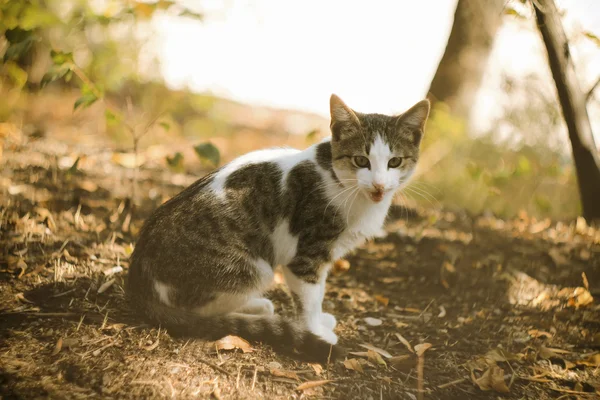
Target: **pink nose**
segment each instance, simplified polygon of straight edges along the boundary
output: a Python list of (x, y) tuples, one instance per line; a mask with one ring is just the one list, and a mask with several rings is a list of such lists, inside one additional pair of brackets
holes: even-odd
[(375, 183), (373, 183), (373, 186), (376, 191), (383, 192), (385, 187), (384, 186), (383, 184)]

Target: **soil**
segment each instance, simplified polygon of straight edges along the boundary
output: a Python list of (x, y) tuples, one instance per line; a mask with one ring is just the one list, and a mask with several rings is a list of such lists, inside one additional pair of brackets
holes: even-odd
[[(158, 327), (150, 326), (130, 311), (124, 299), (123, 285), (138, 230), (152, 210), (198, 177), (167, 172), (163, 163), (147, 162), (137, 174), (101, 145), (75, 145), (45, 137), (4, 148), (0, 178), (0, 390), (1, 398), (208, 398), (263, 399), (304, 398), (387, 399), (535, 399), (599, 398), (600, 382), (600, 311), (596, 298), (600, 295), (600, 230), (586, 225), (585, 220), (563, 221), (536, 220), (524, 214), (508, 222), (488, 215), (471, 216), (463, 210), (394, 206), (384, 236), (370, 242), (339, 263), (329, 281), (324, 308), (337, 316), (340, 344), (350, 351), (346, 359), (324, 365), (308, 364), (274, 353), (268, 346), (240, 341), (235, 349), (225, 350), (224, 343), (172, 338)], [(291, 299), (279, 279), (270, 293), (278, 312), (291, 313)], [(130, 179), (138, 175), (135, 193)]]

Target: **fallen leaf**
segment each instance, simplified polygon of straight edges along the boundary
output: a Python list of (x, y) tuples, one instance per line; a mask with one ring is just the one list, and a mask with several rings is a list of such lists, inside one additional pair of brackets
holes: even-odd
[(146, 346), (142, 346), (143, 349), (147, 351), (151, 351), (157, 348), (160, 342), (160, 326), (159, 328), (156, 341), (154, 343), (150, 343), (152, 344)]
[(508, 393), (509, 389), (504, 380), (504, 370), (496, 365), (492, 365), (491, 367), (484, 372), (482, 376), (477, 379), (472, 372), (472, 379), (474, 383), (478, 385), (481, 390), (484, 391), (494, 390), (501, 393)]
[(595, 353), (586, 358), (585, 359), (576, 361), (576, 365), (580, 365), (592, 367), (600, 367), (600, 353)]
[(385, 306), (387, 306), (389, 303), (389, 298), (385, 297), (381, 295), (375, 295), (374, 297), (376, 301), (380, 303)]
[(35, 303), (29, 300), (24, 297), (24, 293), (17, 293), (15, 296), (16, 299), (24, 303), (33, 304)]
[(79, 182), (79, 187), (84, 190), (91, 193), (95, 192), (98, 188), (98, 185), (92, 181), (87, 179), (86, 179)]
[(241, 349), (245, 353), (249, 353), (254, 351), (249, 342), (237, 336), (229, 335), (215, 342), (215, 345), (218, 350), (224, 350)]
[(58, 339), (53, 350), (51, 354), (53, 356), (57, 355), (61, 350), (63, 346), (63, 341), (62, 337)]
[(366, 352), (349, 352), (347, 353), (355, 356), (364, 357), (366, 357), (364, 358), (368, 357), (368, 352), (364, 351)]
[(322, 368), (321, 364), (313, 363), (309, 363), (309, 364), (313, 369), (315, 372), (315, 374), (319, 376), (323, 371), (323, 366)]
[(442, 304), (441, 306), (439, 306), (440, 313), (438, 314), (438, 318), (443, 318), (445, 317), (447, 313), (446, 314), (446, 310)]
[(295, 371), (287, 371), (276, 368), (270, 368), (270, 371), (271, 375), (279, 377), (283, 377), (293, 379), (299, 381), (300, 381), (300, 379)]
[(301, 391), (321, 386), (331, 382), (333, 382), (333, 380), (319, 380), (317, 381), (311, 381), (305, 382), (299, 385), (296, 389), (296, 390)]
[(414, 356), (409, 355), (405, 354), (405, 355), (394, 356), (388, 360), (390, 364), (397, 367), (398, 366), (402, 365), (411, 364), (412, 365)]
[(551, 333), (544, 331), (543, 331), (536, 329), (532, 329), (528, 331), (528, 333), (529, 335), (534, 338), (542, 338), (546, 337), (547, 338), (551, 338), (553, 335)]
[(364, 371), (357, 358), (351, 358), (353, 359), (348, 359), (343, 362), (345, 363), (343, 363), (346, 368), (347, 369), (356, 371), (362, 374)]
[(423, 355), (425, 351), (432, 347), (432, 344), (428, 343), (421, 343), (423, 344), (419, 344), (414, 347), (415, 352), (419, 357)]
[(395, 335), (400, 342), (405, 345), (405, 346), (409, 351), (413, 353), (415, 352), (412, 347), (408, 340), (403, 337), (400, 333), (395, 333)]
[(387, 366), (386, 362), (383, 359), (380, 354), (372, 350), (369, 350), (367, 356), (369, 360), (377, 365), (380, 365)]
[(379, 326), (383, 323), (381, 319), (370, 317), (366, 317), (362, 319), (369, 325), (372, 326)]
[(503, 349), (497, 348), (496, 348), (487, 352), (484, 357), (492, 361), (497, 362), (505, 362), (509, 361), (518, 360), (518, 357), (514, 354), (507, 351)]
[(20, 269), (18, 276), (19, 279), (24, 275), (27, 268), (27, 264), (26, 263), (23, 259), (19, 259), (16, 266)]
[(369, 350), (373, 351), (387, 358), (391, 358), (392, 356), (390, 353), (385, 350), (375, 346), (368, 344), (360, 344), (360, 346)]
[(585, 273), (586, 272), (582, 272), (582, 278), (583, 284), (585, 289), (589, 291), (589, 282)]
[(103, 293), (104, 292), (114, 284), (115, 280), (116, 279), (112, 279), (102, 284), (99, 288), (97, 292), (99, 294)]
[(343, 259), (339, 259), (334, 262), (333, 269), (335, 273), (341, 273), (346, 272), (350, 269), (350, 265), (349, 261)]
[(562, 359), (563, 357), (558, 354), (558, 352), (554, 351), (558, 349), (549, 348), (545, 346), (540, 346), (538, 354), (538, 358), (539, 357), (546, 360), (555, 358), (556, 359)]

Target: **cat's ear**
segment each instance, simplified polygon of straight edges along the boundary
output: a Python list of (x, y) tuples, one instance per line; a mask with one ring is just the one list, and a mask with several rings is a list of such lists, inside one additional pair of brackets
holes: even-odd
[(429, 100), (425, 99), (420, 101), (398, 117), (397, 126), (401, 126), (406, 127), (414, 131), (419, 131), (423, 133), (426, 121), (428, 117), (430, 109), (430, 104)]
[(360, 122), (354, 111), (349, 107), (336, 95), (332, 93), (330, 100), (331, 126), (338, 125), (343, 125), (352, 124), (360, 127)]

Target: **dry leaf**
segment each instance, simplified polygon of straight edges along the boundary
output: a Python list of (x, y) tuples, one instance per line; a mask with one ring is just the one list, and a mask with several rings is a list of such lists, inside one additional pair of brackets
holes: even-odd
[(380, 303), (385, 306), (387, 306), (389, 303), (389, 298), (385, 297), (381, 295), (375, 295), (374, 297), (376, 301)]
[(97, 292), (99, 294), (103, 293), (104, 292), (114, 284), (115, 280), (116, 279), (112, 279), (102, 284), (99, 288)]
[(364, 373), (364, 371), (360, 363), (357, 358), (351, 358), (353, 359), (348, 359), (343, 362), (345, 363), (343, 363), (346, 368), (347, 369), (356, 371), (360, 373)]
[(51, 354), (53, 356), (57, 355), (61, 350), (63, 346), (63, 341), (62, 337), (58, 339), (53, 350)]
[(582, 272), (582, 278), (583, 284), (585, 289), (589, 291), (589, 282), (585, 273), (586, 272)]
[(423, 355), (425, 351), (432, 347), (432, 344), (428, 343), (421, 343), (423, 344), (419, 344), (414, 347), (415, 352), (419, 357)]
[(443, 318), (445, 317), (447, 313), (445, 308), (442, 304), (441, 306), (439, 306), (440, 313), (438, 314), (438, 318)]
[(544, 338), (542, 337), (551, 338), (553, 335), (551, 333), (544, 331), (543, 331), (536, 329), (532, 329), (528, 331), (528, 333), (529, 335), (534, 338)]
[(24, 297), (24, 293), (17, 293), (15, 296), (15, 298), (21, 302), (30, 304), (34, 304), (35, 303), (29, 300)]
[(496, 362), (506, 362), (514, 360), (518, 360), (518, 357), (514, 354), (502, 349), (498, 348), (490, 350), (483, 356), (489, 360)]
[[(573, 290), (572, 296), (568, 298), (568, 305), (577, 308), (581, 306), (586, 306), (593, 302), (593, 297), (590, 292), (586, 289), (582, 287), (578, 287)], [(559, 292), (559, 296), (563, 290), (568, 289), (566, 288)]]
[(87, 179), (84, 180), (80, 182), (79, 183), (79, 187), (84, 190), (91, 193), (96, 191), (98, 189), (98, 185), (92, 181)]
[(248, 353), (253, 352), (254, 349), (251, 347), (250, 343), (243, 339), (237, 336), (229, 335), (215, 342), (215, 345), (218, 350), (224, 350), (241, 349), (244, 353)]
[(360, 344), (360, 346), (367, 349), (367, 350), (371, 350), (387, 358), (391, 358), (392, 356), (390, 353), (385, 350), (369, 344)]
[(19, 272), (18, 276), (19, 280), (24, 274), (27, 268), (27, 264), (26, 263), (23, 259), (19, 259), (16, 266), (18, 267), (16, 268), (20, 268), (20, 272)]
[(333, 380), (319, 380), (317, 381), (311, 381), (305, 382), (299, 385), (296, 389), (296, 390), (301, 391), (321, 386), (331, 382), (333, 382)]
[(348, 352), (348, 354), (349, 354), (361, 357), (366, 357), (364, 358), (368, 357), (368, 352)]
[(322, 368), (321, 364), (313, 363), (309, 363), (309, 364), (313, 369), (315, 372), (315, 374), (319, 376), (323, 371), (323, 366)]
[(413, 361), (413, 356), (404, 354), (406, 355), (404, 355), (394, 356), (388, 360), (390, 364), (396, 367), (400, 366), (411, 365), (412, 367)]
[(496, 365), (492, 365), (489, 369), (488, 368), (480, 378), (476, 378), (472, 372), (472, 378), (473, 382), (477, 384), (482, 391), (494, 390), (501, 393), (508, 393), (509, 389), (504, 380), (504, 370)]
[(577, 361), (576, 362), (577, 365), (580, 365), (592, 367), (600, 367), (600, 353), (596, 353), (591, 355), (585, 359)]
[(383, 359), (380, 354), (372, 350), (369, 350), (367, 356), (369, 360), (377, 365), (380, 365), (387, 366), (386, 362)]
[(554, 358), (561, 359), (562, 359), (562, 356), (561, 356), (554, 350), (558, 350), (557, 349), (549, 348), (545, 346), (540, 346), (539, 350), (538, 355), (541, 359), (545, 359), (545, 360)]
[(343, 259), (339, 259), (334, 262), (333, 269), (335, 273), (342, 273), (347, 271), (350, 269), (350, 265), (349, 261)]
[(283, 377), (293, 379), (299, 381), (300, 381), (300, 379), (295, 371), (287, 371), (276, 368), (271, 368), (270, 371), (271, 375), (279, 377)]
[(160, 342), (160, 326), (159, 328), (156, 341), (153, 343), (147, 346), (142, 346), (143, 349), (147, 351), (151, 351), (157, 348)]
[(379, 326), (383, 323), (381, 319), (369, 317), (365, 317), (367, 318), (363, 318), (363, 319), (368, 325), (373, 326)]
[(413, 353), (415, 352), (412, 347), (408, 340), (403, 337), (400, 333), (395, 333), (395, 335), (401, 343), (405, 345), (405, 346), (409, 351)]

